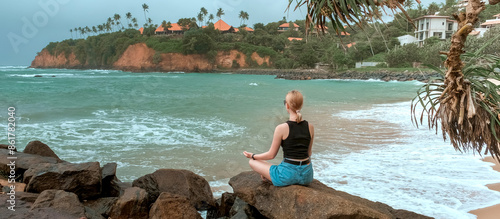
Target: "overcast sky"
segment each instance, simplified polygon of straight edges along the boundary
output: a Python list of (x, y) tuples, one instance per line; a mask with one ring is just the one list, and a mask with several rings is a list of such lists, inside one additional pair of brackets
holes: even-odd
[[(1, 24), (0, 33), (0, 65), (30, 65), (36, 54), (50, 42), (60, 41), (71, 37), (70, 29), (87, 26), (92, 27), (105, 22), (108, 17), (112, 17), (116, 12), (122, 16), (122, 20), (126, 25), (125, 14), (130, 11), (137, 19), (139, 24), (144, 24), (145, 20), (142, 6), (143, 2), (149, 5), (148, 17), (158, 24), (163, 20), (175, 23), (179, 18), (196, 17), (201, 7), (205, 7), (209, 12), (215, 15), (218, 8), (222, 8), (226, 12), (222, 19), (232, 26), (239, 26), (240, 22), (238, 15), (241, 10), (246, 11), (249, 15), (249, 19), (246, 23), (251, 26), (256, 23), (265, 23), (281, 20), (284, 15), (289, 20), (305, 19), (305, 10), (285, 11), (289, 0), (187, 0), (181, 1), (159, 0), (142, 0), (138, 1), (112, 0), (17, 0), (15, 1), (2, 1), (0, 9), (0, 20)], [(432, 0), (422, 0), (422, 5), (427, 6)], [(434, 0), (439, 3), (445, 0)]]

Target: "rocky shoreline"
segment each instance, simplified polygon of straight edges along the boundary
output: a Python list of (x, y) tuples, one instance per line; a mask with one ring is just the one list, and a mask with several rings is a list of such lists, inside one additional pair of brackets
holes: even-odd
[[(5, 179), (0, 181), (3, 187), (0, 196), (0, 212), (3, 218), (60, 218), (97, 219), (108, 218), (119, 219), (202, 218), (199, 211), (206, 211), (206, 219), (225, 218), (405, 218), (430, 218), (413, 212), (394, 209), (385, 204), (371, 201), (330, 188), (315, 179), (309, 186), (274, 187), (270, 182), (263, 182), (258, 174), (252, 171), (242, 173), (231, 178), (229, 183), (235, 193), (224, 193), (220, 199), (214, 199), (210, 186), (204, 178), (188, 170), (170, 169), (161, 169), (141, 177), (130, 183), (120, 181), (116, 176), (117, 163), (110, 163), (100, 166), (99, 162), (72, 163), (62, 160), (45, 144), (39, 141), (31, 141), (22, 152), (13, 153), (9, 145), (0, 145), (0, 171)], [(15, 176), (16, 183), (7, 182)], [(13, 163), (11, 156), (16, 157)]]
[(439, 74), (435, 72), (406, 71), (400, 72), (385, 70), (375, 70), (368, 72), (362, 72), (355, 70), (350, 70), (343, 72), (338, 72), (328, 71), (321, 69), (238, 69), (230, 71), (219, 71), (222, 72), (230, 72), (238, 74), (268, 75), (276, 75), (276, 79), (297, 80), (328, 79), (340, 79), (363, 80), (399, 81), (412, 81), (414, 80), (426, 83), (432, 78), (440, 78)]

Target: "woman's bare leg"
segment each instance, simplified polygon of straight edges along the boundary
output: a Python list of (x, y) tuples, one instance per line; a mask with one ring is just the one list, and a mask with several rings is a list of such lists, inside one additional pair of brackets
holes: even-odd
[(269, 163), (265, 161), (259, 160), (254, 160), (250, 159), (249, 162), (250, 165), (252, 169), (258, 173), (263, 176), (270, 181), (271, 181), (270, 172), (270, 168), (272, 164)]

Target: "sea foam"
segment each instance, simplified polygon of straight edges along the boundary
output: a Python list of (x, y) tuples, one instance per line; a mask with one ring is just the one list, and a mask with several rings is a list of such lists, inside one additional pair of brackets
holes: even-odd
[[(409, 102), (391, 104), (379, 104), (368, 110), (346, 111), (332, 116), (353, 121), (362, 120), (368, 120), (379, 121), (382, 129), (391, 129), (401, 132), (400, 137), (390, 142), (383, 142), (375, 141), (371, 144), (367, 145), (370, 149), (339, 155), (327, 152), (314, 155), (314, 162), (316, 173), (315, 178), (334, 188), (375, 201), (386, 203), (397, 209), (405, 209), (437, 218), (476, 218), (467, 211), (500, 203), (500, 193), (488, 189), (485, 185), (500, 182), (500, 173), (492, 170), (491, 164), (481, 161), (479, 156), (459, 153), (439, 135), (435, 135), (435, 131), (424, 128), (418, 129), (411, 124)], [(379, 132), (376, 137), (383, 137)]]

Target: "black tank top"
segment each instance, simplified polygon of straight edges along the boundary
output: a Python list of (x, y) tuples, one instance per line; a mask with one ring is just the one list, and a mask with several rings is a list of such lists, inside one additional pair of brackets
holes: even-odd
[(284, 158), (297, 159), (304, 159), (309, 157), (308, 151), (311, 139), (311, 136), (309, 130), (308, 122), (304, 120), (299, 123), (292, 121), (287, 121), (289, 128), (289, 134), (287, 138), (280, 143), (283, 148)]

